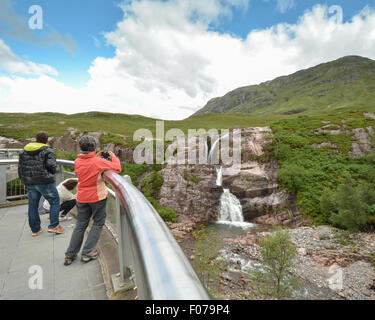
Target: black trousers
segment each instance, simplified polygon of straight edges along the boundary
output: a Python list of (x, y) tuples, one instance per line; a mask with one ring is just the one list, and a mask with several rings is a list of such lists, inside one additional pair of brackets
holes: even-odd
[(69, 212), (76, 204), (76, 200), (74, 199), (72, 200), (71, 200), (64, 202), (60, 205), (60, 213), (62, 210), (61, 217), (65, 217)]

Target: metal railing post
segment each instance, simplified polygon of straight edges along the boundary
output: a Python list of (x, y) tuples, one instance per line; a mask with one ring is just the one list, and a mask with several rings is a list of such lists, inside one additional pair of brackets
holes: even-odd
[(64, 179), (63, 166), (61, 165), (58, 166), (58, 171), (56, 173), (56, 185), (57, 185), (64, 181)]
[(123, 249), (123, 231), (121, 227), (122, 225), (121, 220), (121, 214), (120, 201), (118, 197), (116, 196), (115, 200), (116, 220), (117, 229), (118, 235), (118, 252), (119, 256), (120, 272), (121, 280), (124, 281), (126, 276), (126, 272), (125, 267), (126, 263), (124, 258), (125, 255)]
[(125, 291), (135, 287), (133, 271), (131, 266), (132, 258), (130, 250), (130, 243), (129, 230), (126, 221), (126, 217), (121, 211), (121, 203), (117, 195), (115, 201), (116, 221), (118, 237), (118, 250), (120, 270), (119, 274), (112, 275), (112, 281), (115, 288), (115, 292), (125, 290)]
[(6, 176), (7, 166), (5, 165), (0, 165), (0, 203), (4, 203), (6, 202), (7, 190), (7, 181)]

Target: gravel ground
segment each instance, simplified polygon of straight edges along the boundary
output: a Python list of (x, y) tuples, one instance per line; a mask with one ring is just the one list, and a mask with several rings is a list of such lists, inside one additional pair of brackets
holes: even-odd
[[(291, 271), (299, 278), (300, 289), (294, 291), (290, 299), (317, 300), (375, 300), (375, 233), (356, 233), (350, 235), (340, 230), (326, 226), (318, 227), (302, 227), (289, 230), (292, 239), (298, 250), (298, 256), (295, 262), (295, 268)], [(259, 239), (273, 232), (263, 226), (243, 233), (220, 232), (223, 242), (223, 248), (221, 256), (228, 262), (227, 271), (222, 276), (216, 287), (218, 293), (217, 297), (221, 299), (265, 299), (257, 293), (256, 287), (248, 271), (261, 268), (261, 259), (259, 253)], [(194, 240), (186, 234), (184, 240), (180, 240), (181, 246), (189, 258), (194, 258)]]

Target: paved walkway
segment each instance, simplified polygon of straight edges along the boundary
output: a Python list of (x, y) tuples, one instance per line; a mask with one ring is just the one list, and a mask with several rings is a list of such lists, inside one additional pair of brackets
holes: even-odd
[[(71, 266), (64, 266), (64, 253), (69, 243), (74, 226), (75, 220), (61, 222), (62, 227), (66, 230), (64, 234), (56, 235), (48, 233), (47, 229), (49, 222), (48, 215), (42, 215), (41, 219), (43, 231), (39, 237), (32, 237), (27, 218), (27, 205), (0, 209), (0, 300), (33, 300), (37, 299), (60, 300), (80, 300), (107, 299), (105, 286), (99, 260), (94, 260), (84, 265), (78, 258)], [(42, 269), (42, 281), (35, 280)], [(42, 289), (30, 289), (36, 284), (42, 285)], [(29, 270), (33, 266), (41, 266), (33, 269)]]

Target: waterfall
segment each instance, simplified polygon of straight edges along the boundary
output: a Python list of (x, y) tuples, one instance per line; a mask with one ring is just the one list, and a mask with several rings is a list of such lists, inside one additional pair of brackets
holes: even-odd
[[(248, 229), (254, 227), (254, 224), (245, 222), (244, 221), (241, 203), (235, 195), (231, 193), (229, 189), (224, 189), (222, 194), (220, 200), (219, 214), (217, 223), (221, 224), (225, 224), (231, 226), (240, 227), (243, 229)], [(208, 163), (212, 165), (212, 156), (218, 147), (220, 140), (229, 135), (226, 134), (216, 140), (212, 146), (210, 151), (208, 154)], [(217, 177), (216, 180), (216, 185), (222, 186), (223, 167), (220, 166), (216, 168)]]
[(242, 206), (241, 205), (239, 200), (236, 196), (231, 193), (229, 189), (224, 189), (224, 191), (221, 197), (220, 207), (218, 221), (221, 222), (225, 221), (230, 222), (243, 222)]
[[(220, 203), (218, 219), (217, 224), (223, 224), (231, 226), (239, 227), (243, 229), (247, 229), (252, 228), (255, 224), (244, 222), (244, 221), (241, 203), (235, 195), (231, 193), (229, 189), (224, 189), (220, 199)], [(216, 169), (217, 171), (217, 177), (216, 184), (222, 187), (222, 167)]]

